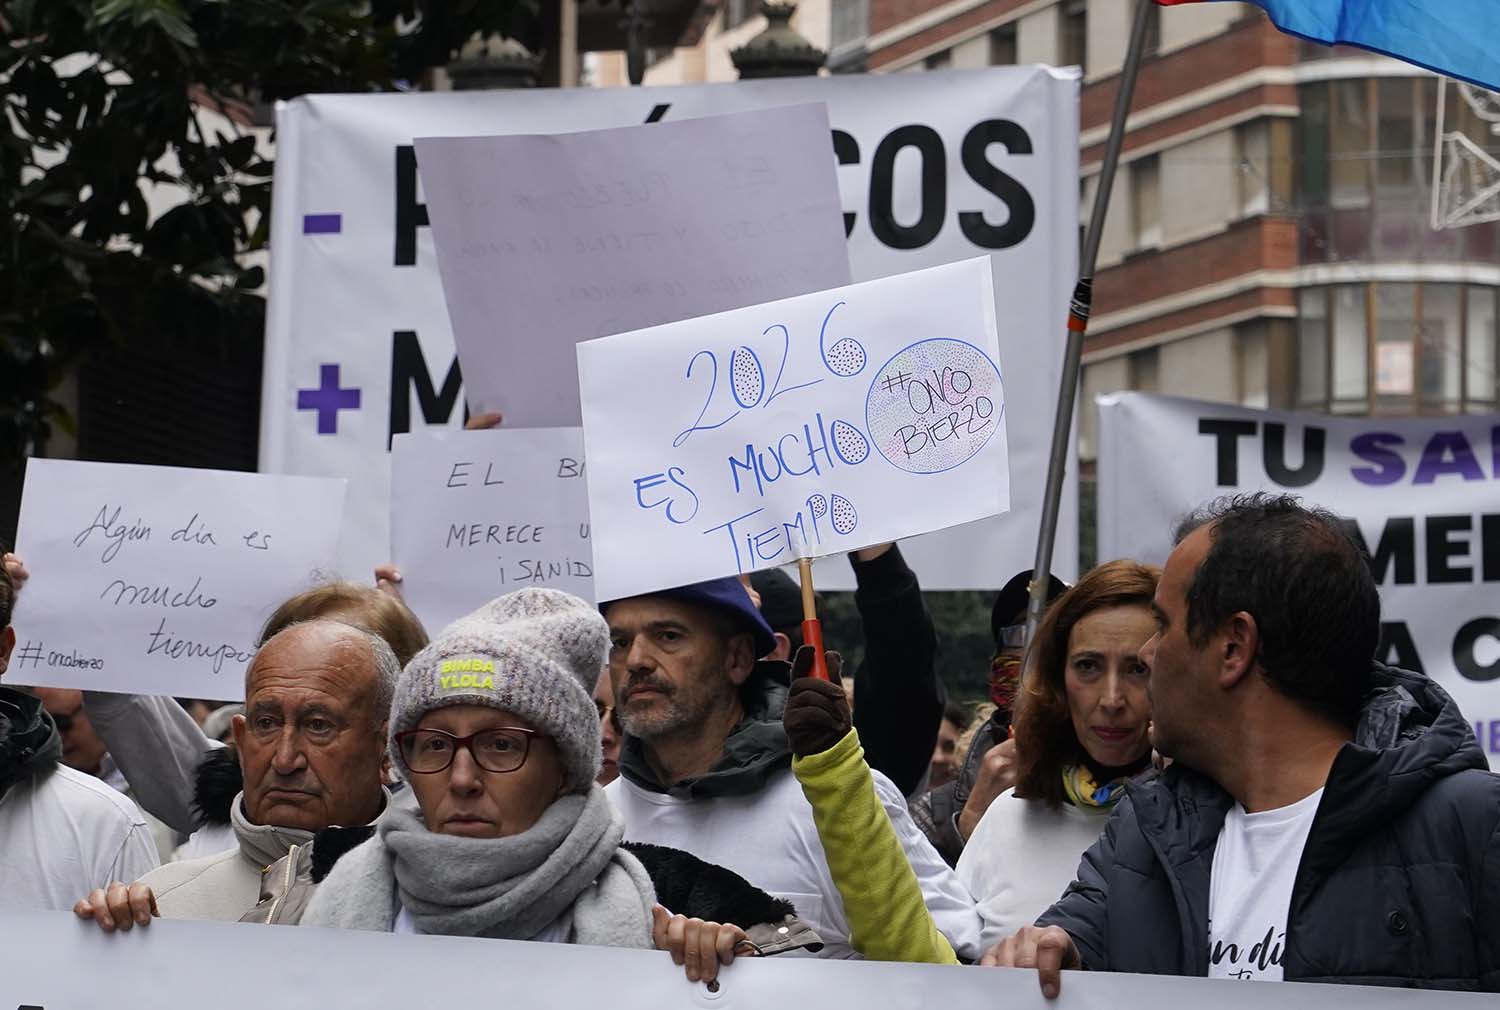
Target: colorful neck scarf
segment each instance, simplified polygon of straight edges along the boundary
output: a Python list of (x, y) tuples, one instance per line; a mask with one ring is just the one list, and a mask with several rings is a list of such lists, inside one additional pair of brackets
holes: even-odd
[(1093, 774), (1086, 765), (1066, 765), (1062, 771), (1063, 788), (1070, 804), (1083, 809), (1111, 809), (1125, 794), (1125, 784), (1128, 780), (1128, 775), (1117, 777), (1101, 785), (1097, 783)]

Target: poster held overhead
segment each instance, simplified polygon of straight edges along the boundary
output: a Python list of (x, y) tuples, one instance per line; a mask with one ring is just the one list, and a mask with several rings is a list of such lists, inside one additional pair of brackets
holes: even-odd
[(578, 352), (598, 597), (607, 600), (857, 549), (1000, 514), (1009, 508), (1005, 390), (1000, 369), (993, 289), (988, 261), (981, 258), (579, 344)]
[(500, 410), (513, 428), (578, 424), (575, 342), (848, 284), (851, 279), (826, 108), (819, 103), (560, 135), (418, 138), (416, 149), (447, 302), (472, 410)]
[(243, 675), (263, 623), (276, 606), (331, 568), (337, 548), (345, 493), (344, 480), (34, 458), (28, 461), (16, 548), (33, 573), (16, 605), (17, 647), (6, 677), (10, 683), (234, 701), (243, 698)]
[(431, 635), (497, 596), (525, 587), (554, 588), (593, 600), (593, 582), (582, 430), (578, 428), (469, 431), (424, 431), (395, 437), (392, 453), (392, 561), (402, 571), (402, 596)]

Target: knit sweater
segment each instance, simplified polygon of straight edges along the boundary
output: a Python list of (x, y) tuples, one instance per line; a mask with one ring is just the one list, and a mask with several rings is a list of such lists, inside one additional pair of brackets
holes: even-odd
[(837, 745), (821, 753), (793, 759), (793, 771), (809, 803), (830, 871), (849, 922), (850, 943), (855, 951), (870, 959), (906, 962), (957, 964), (958, 959), (925, 906), (921, 887), (878, 795), (856, 731), (851, 730)]

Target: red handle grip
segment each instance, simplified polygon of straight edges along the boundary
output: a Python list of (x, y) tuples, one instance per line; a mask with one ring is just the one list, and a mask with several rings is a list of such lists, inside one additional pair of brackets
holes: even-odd
[(803, 620), (802, 627), (804, 644), (813, 648), (814, 652), (813, 665), (811, 675), (826, 682), (831, 679), (829, 675), (820, 621), (816, 619)]

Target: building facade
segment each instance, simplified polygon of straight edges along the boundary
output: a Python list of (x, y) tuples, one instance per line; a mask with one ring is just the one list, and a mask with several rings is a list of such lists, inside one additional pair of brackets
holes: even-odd
[[(1151, 11), (1146, 50), (1102, 242), (1083, 376), (1080, 453), (1086, 465), (1095, 454), (1094, 395), (1121, 389), (1153, 391), (1249, 405), (1361, 414), (1495, 412), (1500, 234), (1500, 198), (1479, 199), (1469, 214), (1448, 214), (1500, 182), (1500, 103), (1401, 62), (1355, 50), (1315, 46), (1282, 34), (1251, 4), (1215, 3)], [(870, 72), (904, 72), (1013, 62), (1082, 66), (1080, 214), (1085, 222), (1095, 197), (1103, 149), (1127, 45), (1133, 4), (1121, 0), (834, 0), (834, 50)], [(1442, 100), (1442, 133), (1461, 133), (1478, 151), (1448, 143), (1449, 166), (1434, 165)], [(1433, 227), (1445, 215), (1459, 219), (1454, 227)]]
[[(1478, 96), (1408, 64), (1351, 49), (1326, 49), (1282, 34), (1250, 3), (1214, 3), (1152, 10), (1147, 45), (1101, 247), (1081, 394), (1080, 449), (1086, 478), (1096, 451), (1094, 395), (1132, 388), (1265, 407), (1348, 413), (1419, 414), (1497, 411), (1500, 221), (1500, 162), (1500, 98)], [(1091, 212), (1134, 8), (1131, 0), (812, 0), (797, 13), (797, 29), (827, 52), (830, 72), (912, 72), (1018, 63), (1082, 66), (1080, 222)], [(751, 0), (724, 0), (698, 47), (659, 59), (647, 75), (650, 84), (734, 79), (727, 53), (763, 26)], [(1465, 136), (1446, 165), (1433, 166), (1442, 100), (1442, 132)], [(1456, 227), (1433, 227), (1446, 215), (1458, 218)]]

